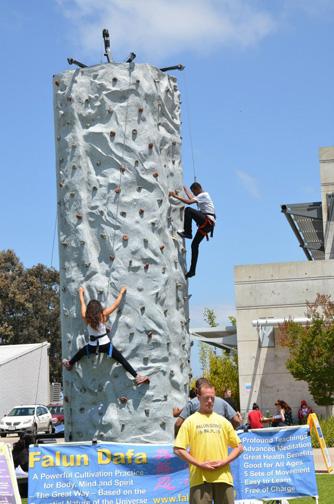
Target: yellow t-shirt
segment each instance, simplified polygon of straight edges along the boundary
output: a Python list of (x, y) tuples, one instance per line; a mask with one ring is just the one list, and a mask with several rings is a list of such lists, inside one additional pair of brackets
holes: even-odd
[[(190, 447), (190, 454), (199, 462), (222, 460), (228, 456), (228, 447), (234, 448), (238, 446), (241, 442), (230, 422), (220, 415), (214, 412), (210, 414), (204, 414), (196, 412), (185, 420), (180, 429), (174, 443), (174, 447), (186, 449)], [(222, 482), (233, 485), (233, 480), (229, 465), (227, 465), (214, 471), (207, 471), (190, 464), (190, 487), (206, 482)]]

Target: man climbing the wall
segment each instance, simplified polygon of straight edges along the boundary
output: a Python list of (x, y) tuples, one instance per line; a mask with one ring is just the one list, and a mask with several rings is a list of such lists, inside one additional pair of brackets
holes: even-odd
[(210, 234), (212, 238), (216, 219), (214, 205), (208, 192), (203, 191), (202, 187), (198, 182), (194, 182), (190, 187), (191, 193), (185, 186), (184, 188), (187, 198), (178, 195), (175, 191), (169, 193), (169, 196), (174, 198), (188, 205), (196, 203), (198, 208), (197, 210), (189, 206), (185, 208), (184, 223), (184, 230), (177, 233), (183, 238), (192, 239), (192, 220), (194, 220), (198, 227), (197, 231), (191, 245), (192, 252), (190, 269), (186, 274), (186, 279), (195, 276), (199, 250), (199, 246), (204, 237), (208, 239), (208, 234)]

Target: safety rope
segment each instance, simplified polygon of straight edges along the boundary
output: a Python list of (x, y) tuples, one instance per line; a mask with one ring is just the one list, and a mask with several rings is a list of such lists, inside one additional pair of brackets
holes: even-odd
[[(118, 187), (120, 191), (118, 194), (115, 217), (115, 224), (118, 220), (120, 203), (122, 191), (122, 180), (123, 172), (125, 167), (121, 165), (119, 176)], [(127, 133), (128, 120), (129, 104), (130, 92), (129, 92), (126, 103), (125, 117), (123, 135), (123, 143), (122, 141), (123, 152), (124, 154), (124, 150)], [(133, 64), (129, 62), (129, 86), (128, 84), (129, 91), (131, 90), (132, 80), (132, 70)], [(110, 279), (113, 268), (113, 260), (112, 262), (108, 281), (108, 285), (106, 301), (108, 301), (110, 288)], [(113, 231), (112, 248), (113, 254), (115, 254), (115, 246), (116, 230), (116, 226)], [(124, 162), (124, 156), (121, 161)]]
[(56, 215), (55, 219), (53, 235), (52, 246), (51, 257), (50, 266), (52, 269), (53, 265), (53, 258), (54, 254), (55, 240), (57, 228), (57, 213), (56, 211)]
[(38, 369), (38, 373), (36, 389), (35, 400), (34, 404), (37, 404), (37, 399), (39, 387), (40, 376), (41, 366), (42, 354), (44, 346), (45, 345), (41, 344), (40, 355), (40, 357)]
[(191, 154), (193, 173), (194, 181), (196, 182), (197, 181), (197, 177), (196, 170), (194, 153), (193, 140), (192, 134), (191, 123), (190, 109), (188, 99), (188, 88), (187, 81), (186, 72), (181, 72), (183, 73), (183, 77), (185, 94), (185, 98), (186, 110), (188, 129), (189, 138)]

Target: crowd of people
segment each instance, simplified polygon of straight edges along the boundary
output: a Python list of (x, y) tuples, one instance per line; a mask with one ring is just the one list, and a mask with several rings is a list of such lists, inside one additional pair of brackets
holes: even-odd
[(283, 400), (277, 400), (275, 403), (275, 412), (272, 416), (268, 414), (264, 415), (257, 403), (253, 403), (252, 409), (247, 416), (248, 424), (249, 428), (254, 429), (262, 428), (266, 426), (277, 427), (286, 426), (290, 426), (296, 423), (302, 424), (306, 424), (309, 414), (313, 413), (312, 409), (305, 400), (302, 400), (297, 414), (298, 418), (298, 422), (294, 420), (291, 407)]

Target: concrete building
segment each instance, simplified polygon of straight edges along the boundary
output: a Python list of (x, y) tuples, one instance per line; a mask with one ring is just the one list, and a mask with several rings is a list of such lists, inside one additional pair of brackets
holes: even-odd
[(317, 293), (326, 294), (334, 294), (334, 264), (333, 260), (334, 232), (334, 147), (320, 148), (321, 202), (287, 205), (282, 205), (282, 210), (306, 255), (307, 260), (300, 262), (281, 263), (239, 266), (235, 266), (235, 281), (238, 353), (239, 357), (240, 408), (244, 412), (250, 409), (254, 401), (260, 404), (262, 411), (269, 410), (273, 413), (275, 400), (284, 399), (296, 412), (303, 398), (313, 406), (317, 413), (324, 413), (324, 409), (314, 404), (305, 382), (295, 381), (285, 365), (289, 350), (278, 345), (276, 327), (281, 319), (294, 319), (302, 324), (305, 319), (307, 301), (311, 302), (315, 300)]
[(36, 403), (48, 405), (50, 395), (49, 374), (49, 359), (48, 354), (49, 342), (34, 344), (0, 345), (0, 418), (14, 406), (22, 404), (34, 404)]

